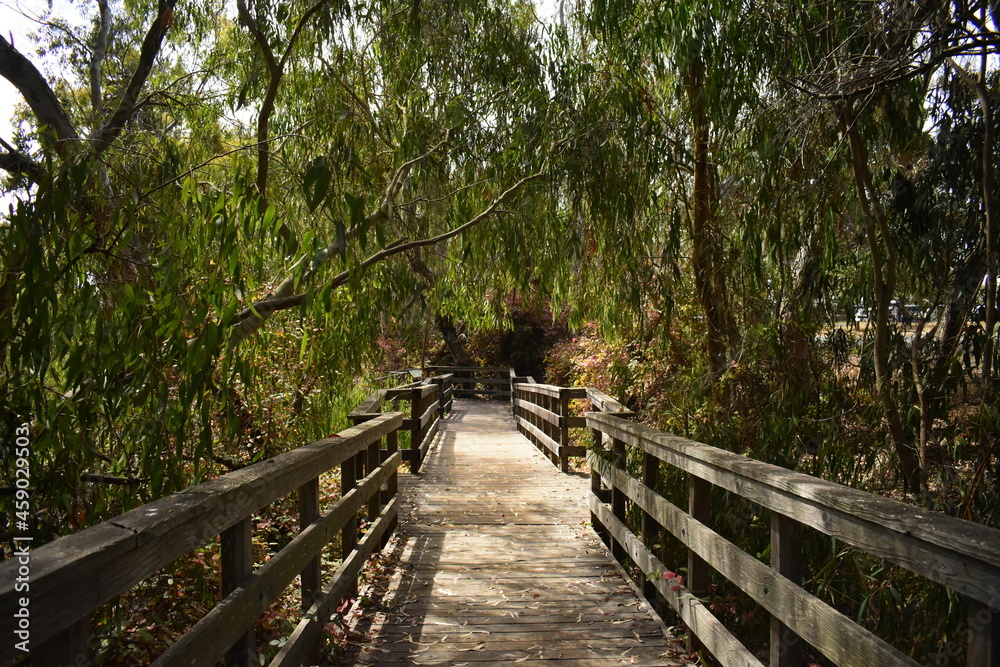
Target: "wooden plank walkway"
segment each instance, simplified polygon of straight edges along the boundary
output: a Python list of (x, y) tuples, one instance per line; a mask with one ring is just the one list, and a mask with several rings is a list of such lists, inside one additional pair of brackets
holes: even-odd
[(585, 501), (589, 480), (580, 475), (563, 475), (515, 430), (507, 403), (457, 399), (418, 475), (401, 475), (404, 508), (384, 576), (369, 586), (367, 607), (352, 620), (354, 638), (344, 656), (344, 664), (473, 665), (513, 664), (558, 667), (625, 664), (644, 665), (683, 665), (682, 644), (672, 639), (622, 576), (586, 522), (590, 520)]

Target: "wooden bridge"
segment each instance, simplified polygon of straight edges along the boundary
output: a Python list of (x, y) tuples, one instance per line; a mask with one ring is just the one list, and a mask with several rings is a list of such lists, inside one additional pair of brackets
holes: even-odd
[[(1000, 665), (1000, 531), (912, 507), (666, 434), (636, 423), (622, 404), (594, 389), (545, 386), (505, 369), (435, 368), (420, 382), (376, 392), (352, 414), (353, 428), (162, 499), (0, 564), (0, 665), (23, 659), (19, 646), (30, 648), (30, 665), (93, 665), (93, 611), (186, 554), (219, 539), (223, 599), (152, 663), (156, 665), (259, 665), (253, 628), (257, 620), (293, 582), (301, 589), (303, 616), (270, 665), (316, 664), (326, 622), (358, 594), (358, 576), (370, 555), (381, 550), (384, 576), (365, 584), (362, 603), (347, 614), (353, 633), (345, 661), (355, 664), (616, 664), (683, 665), (679, 643), (667, 634), (650, 609), (673, 610), (688, 629), (689, 649), (702, 649), (723, 665), (797, 665), (816, 656), (838, 666), (947, 664), (956, 638), (942, 638), (943, 651), (937, 656), (908, 656), (804, 589), (800, 550), (804, 531), (816, 531), (952, 589), (968, 608), (960, 642), (970, 665)], [(737, 586), (771, 617), (771, 646), (744, 646), (703, 602), (712, 578)], [(772, 522), (769, 563), (744, 551), (713, 529), (712, 493), (741, 496)], [(301, 529), (286, 546), (255, 567), (251, 546), (254, 513), (288, 494), (297, 494)], [(327, 507), (320, 502), (319, 477), (332, 472), (340, 476), (341, 498)], [(587, 454), (588, 476), (568, 473), (572, 457)], [(681, 544), (685, 562), (665, 562), (669, 539)], [(686, 489), (665, 487), (668, 471), (684, 473)], [(322, 556), (332, 543), (340, 559), (324, 571)], [(682, 490), (687, 510), (668, 500)]]

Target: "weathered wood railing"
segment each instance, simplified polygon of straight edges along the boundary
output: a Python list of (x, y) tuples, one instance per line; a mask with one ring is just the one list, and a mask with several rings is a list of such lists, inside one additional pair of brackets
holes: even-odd
[[(803, 525), (904, 567), (965, 596), (969, 602), (967, 623), (968, 665), (1000, 665), (1000, 531), (897, 502), (667, 434), (609, 414), (587, 413), (586, 426), (592, 431), (595, 445), (587, 457), (592, 469), (591, 511), (594, 525), (619, 561), (629, 561), (647, 576), (646, 593), (653, 596), (653, 588), (673, 607), (704, 646), (724, 665), (760, 665), (759, 660), (716, 619), (698, 596), (707, 593), (711, 567), (743, 591), (772, 615), (770, 665), (799, 667), (803, 640), (835, 664), (853, 666), (917, 665), (918, 663), (802, 588), (801, 533)], [(770, 567), (712, 530), (709, 496), (712, 484), (769, 509), (772, 521)], [(658, 576), (665, 571), (682, 569), (682, 564), (663, 565), (651, 547), (663, 529), (685, 544), (688, 554), (686, 586)], [(657, 491), (663, 463), (688, 473), (688, 512), (670, 503)], [(641, 525), (635, 533), (626, 526), (630, 508), (641, 513)], [(627, 472), (628, 460), (641, 464), (641, 475)]]
[[(254, 622), (299, 574), (304, 617), (270, 665), (299, 665), (318, 648), (322, 628), (330, 614), (357, 586), (357, 575), (368, 556), (386, 541), (398, 514), (397, 471), (403, 456), (397, 450), (396, 432), (405, 421), (399, 413), (385, 413), (337, 434), (148, 504), (117, 517), (30, 551), (30, 590), (15, 586), (19, 565), (17, 557), (0, 563), (0, 658), (3, 665), (23, 654), (15, 649), (16, 611), (28, 607), (31, 665), (92, 665), (91, 614), (100, 606), (221, 534), (221, 575), (224, 599), (162, 654), (154, 665), (214, 665), (224, 659), (228, 665), (258, 665), (253, 639)], [(297, 490), (301, 532), (256, 570), (251, 550), (252, 516), (263, 507)], [(340, 466), (342, 497), (325, 514), (320, 512), (318, 476)], [(341, 537), (343, 561), (326, 585), (321, 585), (320, 552), (338, 533)], [(359, 515), (370, 523), (362, 537), (359, 532)]]
[(571, 401), (578, 400), (588, 400), (595, 411), (622, 416), (631, 416), (633, 413), (607, 394), (593, 388), (571, 388), (535, 383), (532, 378), (519, 378), (513, 386), (513, 411), (518, 430), (566, 473), (569, 469), (569, 456), (586, 456), (586, 445), (572, 445), (570, 428), (587, 428), (586, 419), (577, 411), (573, 411)]
[(420, 371), (409, 371), (416, 374), (425, 373), (424, 379), (389, 389), (380, 389), (372, 394), (347, 417), (355, 424), (362, 423), (380, 414), (384, 406), (391, 405), (393, 410), (402, 409), (401, 403), (409, 403), (409, 419), (404, 419), (402, 430), (409, 432), (409, 445), (401, 450), (403, 459), (408, 462), (411, 472), (418, 472), (430, 445), (440, 426), (439, 419), (450, 411), (454, 397), (510, 397), (512, 380), (515, 376), (512, 368), (490, 367), (430, 366)]
[(409, 403), (408, 418), (403, 420), (401, 429), (409, 433), (408, 447), (400, 450), (403, 460), (407, 461), (411, 472), (418, 472), (431, 442), (440, 428), (440, 419), (451, 406), (453, 392), (449, 381), (451, 376), (445, 375), (434, 378), (430, 378), (391, 389), (379, 390), (371, 395), (347, 417), (355, 424), (362, 424), (381, 415), (383, 406), (390, 405), (394, 411), (399, 410), (403, 401)]
[(433, 375), (449, 374), (453, 377), (449, 380), (454, 387), (454, 395), (459, 398), (476, 396), (509, 398), (511, 394), (511, 378), (514, 371), (508, 367), (476, 367), (454, 366), (429, 366), (424, 370)]

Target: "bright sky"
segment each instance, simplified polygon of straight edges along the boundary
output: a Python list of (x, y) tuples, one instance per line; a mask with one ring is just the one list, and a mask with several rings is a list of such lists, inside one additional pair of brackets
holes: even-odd
[[(35, 18), (47, 9), (49, 3), (45, 0), (0, 0), (0, 30), (5, 38), (12, 42), (14, 47), (31, 59), (38, 67), (42, 67), (35, 53), (36, 46), (28, 36), (38, 31), (38, 25), (24, 15)], [(9, 141), (13, 134), (13, 129), (10, 123), (15, 104), (21, 101), (20, 93), (6, 79), (0, 78), (0, 136)], [(67, 18), (79, 15), (79, 10), (65, 0), (53, 0), (52, 5), (54, 13)]]
[[(28, 17), (39, 17), (49, 6), (50, 0), (0, 0), (0, 31), (19, 51), (30, 59), (46, 74), (46, 69), (36, 54), (36, 46), (29, 36), (38, 31), (38, 25)], [(13, 128), (10, 121), (16, 104), (22, 101), (20, 94), (7, 80), (0, 77), (0, 137), (9, 142), (13, 136)], [(51, 0), (51, 5), (54, 14), (71, 22), (81, 21), (79, 3), (74, 3), (69, 0)], [(550, 21), (557, 18), (561, 0), (535, 0), (540, 18), (544, 21)], [(0, 193), (0, 211), (6, 211), (7, 199)]]

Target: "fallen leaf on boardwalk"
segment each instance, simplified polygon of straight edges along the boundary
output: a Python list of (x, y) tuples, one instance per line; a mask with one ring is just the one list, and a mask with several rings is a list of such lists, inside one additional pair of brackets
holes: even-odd
[(461, 652), (468, 652), (479, 651), (486, 647), (485, 643), (480, 643), (472, 647), (458, 650)]
[(521, 663), (526, 661), (532, 656), (528, 655), (518, 659), (513, 662), (516, 663)]
[(462, 635), (459, 636), (463, 638), (464, 638), (472, 636), (476, 634), (492, 634), (488, 631), (480, 630), (474, 630)]

